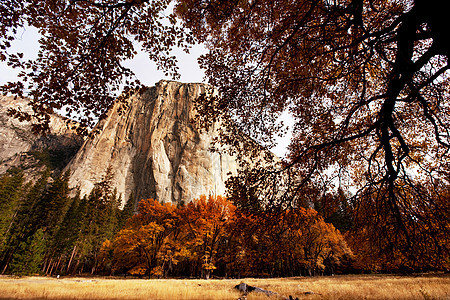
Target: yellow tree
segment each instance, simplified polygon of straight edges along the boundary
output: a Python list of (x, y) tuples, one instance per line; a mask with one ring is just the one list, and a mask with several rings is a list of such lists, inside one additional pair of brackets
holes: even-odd
[[(388, 199), (374, 199), (369, 193), (364, 200), (356, 203), (355, 210), (357, 223), (354, 229), (348, 232), (348, 242), (355, 251), (357, 268), (373, 271), (383, 271), (406, 272), (429, 270), (447, 270), (450, 266), (449, 256), (450, 242), (447, 234), (450, 230), (449, 211), (450, 213), (448, 183), (444, 181), (425, 181), (422, 185), (412, 189), (404, 185), (401, 192), (403, 196), (402, 215), (408, 234), (402, 231), (398, 231), (394, 224), (395, 218), (389, 210)], [(426, 201), (418, 201), (417, 194), (426, 194)], [(395, 240), (395, 247), (391, 244)]]
[(350, 257), (352, 253), (339, 231), (335, 229), (333, 225), (325, 222), (322, 217), (317, 214), (317, 212), (311, 209), (300, 209), (292, 213), (294, 219), (300, 219), (304, 222), (300, 222), (292, 224), (292, 229), (294, 233), (294, 240), (297, 241), (297, 246), (303, 253), (303, 262), (309, 276), (314, 275), (318, 272), (322, 273), (327, 267), (332, 275), (337, 265), (346, 257)]
[(216, 269), (216, 264), (218, 259), (217, 255), (220, 246), (226, 246), (226, 240), (231, 222), (234, 217), (236, 207), (224, 197), (220, 196), (211, 196), (207, 197), (203, 195), (199, 198), (188, 204), (182, 212), (183, 226), (183, 230), (185, 234), (185, 240), (189, 250), (190, 260), (195, 263), (196, 267), (201, 269), (202, 277), (209, 278), (214, 269)]
[(169, 203), (162, 204), (155, 200), (151, 199), (140, 200), (138, 207), (138, 214), (135, 215), (128, 221), (126, 226), (116, 236), (114, 240), (114, 267), (116, 270), (121, 269), (127, 269), (131, 273), (135, 273), (139, 275), (147, 274), (150, 276), (153, 270), (153, 274), (162, 275), (156, 271), (161, 268), (158, 264), (158, 256), (160, 251), (173, 233), (178, 230), (179, 219), (176, 207)]
[(256, 215), (240, 215), (234, 223), (233, 234), (240, 237), (235, 266), (247, 275), (282, 276), (313, 275), (325, 271), (332, 275), (343, 262), (351, 257), (352, 253), (339, 231), (331, 224), (326, 223), (314, 209), (293, 208), (280, 213), (271, 213), (267, 212)]

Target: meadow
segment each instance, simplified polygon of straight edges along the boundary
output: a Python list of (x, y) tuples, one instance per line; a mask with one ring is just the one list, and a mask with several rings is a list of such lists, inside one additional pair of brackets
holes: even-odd
[(185, 299), (238, 299), (242, 295), (233, 287), (241, 282), (277, 293), (271, 296), (262, 293), (252, 292), (247, 295), (247, 300), (258, 299), (284, 299), (290, 295), (303, 299), (450, 299), (450, 275), (397, 276), (393, 275), (343, 275), (341, 276), (307, 278), (303, 277), (289, 278), (255, 279), (251, 278), (243, 279), (202, 280), (188, 279), (154, 279), (150, 280), (140, 279), (84, 278), (85, 277), (74, 278), (28, 277), (16, 278), (4, 276), (0, 277), (0, 299), (158, 299), (162, 300)]

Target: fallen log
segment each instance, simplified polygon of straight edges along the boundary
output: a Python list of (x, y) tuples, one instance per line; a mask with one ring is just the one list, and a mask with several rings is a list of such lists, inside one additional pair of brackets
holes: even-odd
[(237, 289), (242, 293), (242, 297), (238, 299), (246, 299), (247, 294), (250, 292), (257, 292), (266, 294), (268, 296), (277, 295), (283, 299), (288, 300), (298, 300), (298, 298), (293, 298), (292, 296), (286, 297), (283, 296), (278, 294), (278, 293), (262, 289), (262, 288), (257, 287), (248, 285), (248, 284), (242, 282), (234, 287)]
[(239, 290), (242, 293), (246, 294), (250, 292), (256, 292), (263, 293), (269, 296), (277, 294), (277, 293), (270, 291), (262, 289), (258, 287), (251, 286), (245, 283), (241, 283), (235, 286), (235, 288)]

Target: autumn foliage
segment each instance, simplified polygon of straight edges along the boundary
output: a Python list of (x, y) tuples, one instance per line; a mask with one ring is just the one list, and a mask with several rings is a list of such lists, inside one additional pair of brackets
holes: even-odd
[[(448, 233), (450, 229), (450, 224), (448, 216), (450, 210), (449, 193), (438, 189), (448, 189), (448, 185), (435, 184), (433, 188), (422, 185), (422, 190), (416, 192), (427, 194), (426, 201), (420, 201), (414, 194), (414, 190), (409, 190), (405, 188), (401, 191), (405, 197), (405, 203), (400, 208), (399, 213), (402, 219), (403, 227), (399, 229), (394, 222), (395, 218), (389, 210), (388, 198), (381, 201), (367, 195), (361, 200), (355, 203), (353, 214), (355, 215), (353, 229), (348, 232), (347, 240), (355, 254), (355, 267), (367, 271), (380, 271), (403, 272), (437, 270), (450, 270), (450, 242)], [(410, 214), (414, 211), (415, 215)]]
[(441, 209), (449, 182), (450, 140), (449, 71), (450, 45), (445, 37), (445, 17), (436, 1), (411, 0), (393, 1), (382, 0), (286, 1), (183, 0), (178, 3), (177, 12), (182, 21), (209, 50), (199, 61), (210, 84), (219, 90), (218, 96), (200, 98), (200, 117), (205, 124), (220, 117), (233, 116), (222, 131), (223, 142), (239, 148), (236, 152), (259, 155), (252, 143), (246, 143), (248, 136), (270, 148), (278, 135), (283, 133), (279, 120), (286, 120), (285, 113), (289, 112), (292, 123), (292, 136), (285, 165), (280, 168), (261, 163), (248, 164), (233, 180), (230, 193), (248, 196), (248, 203), (271, 206), (275, 209), (297, 204), (311, 195), (311, 189), (318, 189), (322, 195), (332, 191), (338, 186), (352, 192), (354, 215), (357, 219), (356, 228), (371, 242), (368, 253), (378, 252), (396, 256), (382, 259), (390, 269), (392, 261), (415, 268), (425, 262), (434, 267), (448, 265), (449, 248), (444, 237), (449, 236), (448, 209)]
[(312, 275), (326, 272), (330, 274), (336, 272), (343, 262), (348, 261), (352, 254), (339, 231), (326, 222), (312, 209), (292, 209), (279, 216), (260, 215), (254, 216), (243, 214), (229, 200), (221, 196), (203, 196), (181, 207), (177, 207), (169, 203), (161, 203), (152, 199), (141, 200), (138, 207), (138, 213), (129, 219), (125, 227), (117, 234), (112, 242), (105, 242), (101, 251), (109, 256), (103, 260), (112, 264), (111, 273), (154, 277), (181, 276), (190, 276), (208, 278), (213, 275), (238, 277), (243, 276), (269, 276)]

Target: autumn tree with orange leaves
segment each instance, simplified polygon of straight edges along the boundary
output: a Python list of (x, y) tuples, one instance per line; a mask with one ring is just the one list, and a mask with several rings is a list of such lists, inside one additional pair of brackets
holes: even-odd
[[(372, 244), (388, 254), (393, 248), (408, 256), (420, 256), (421, 240), (416, 233), (418, 228), (424, 239), (434, 241), (436, 236), (450, 235), (448, 226), (431, 227), (421, 222), (441, 224), (450, 218), (449, 212), (434, 213), (445, 190), (436, 187), (443, 183), (448, 184), (450, 144), (449, 65), (450, 45), (446, 36), (446, 15), (437, 1), (413, 0), (392, 1), (384, 0), (281, 1), (188, 0), (179, 2), (176, 11), (185, 24), (210, 51), (199, 59), (210, 83), (219, 89), (218, 96), (201, 98), (199, 116), (205, 125), (218, 118), (231, 120), (223, 130), (224, 142), (239, 148), (238, 152), (250, 153), (255, 146), (249, 140), (256, 140), (269, 147), (281, 131), (277, 117), (288, 111), (294, 122), (288, 157), (283, 168), (271, 168), (266, 164), (249, 164), (230, 184), (234, 201), (258, 202), (267, 209), (280, 210), (298, 206), (313, 189), (325, 195), (338, 187), (351, 193), (355, 211), (363, 211), (365, 206), (370, 206), (379, 226), (373, 233), (387, 236), (386, 241)], [(439, 244), (435, 254), (444, 258), (449, 246)]]
[(124, 270), (134, 275), (146, 275), (151, 276), (153, 271), (159, 276), (164, 275), (160, 272), (163, 271), (159, 258), (161, 250), (168, 251), (169, 239), (176, 239), (176, 233), (179, 229), (179, 218), (176, 207), (168, 203), (162, 204), (152, 199), (146, 199), (139, 202), (138, 209), (138, 213), (129, 219), (124, 229), (119, 232), (114, 239), (113, 246), (114, 255), (113, 270), (118, 271)]
[(285, 276), (309, 276), (323, 274), (333, 274), (350, 266), (352, 262), (352, 252), (340, 232), (331, 224), (324, 222), (323, 218), (313, 209), (298, 208), (288, 210), (281, 214), (274, 214), (266, 213), (255, 215), (239, 214), (233, 227), (233, 236), (239, 236), (238, 245), (233, 265), (239, 275), (252, 276), (268, 276), (272, 277)]
[(179, 275), (209, 278), (213, 275), (228, 277), (253, 276), (283, 276), (332, 274), (353, 255), (341, 235), (332, 225), (327, 223), (312, 209), (299, 209), (288, 211), (282, 216), (251, 216), (238, 211), (234, 205), (223, 196), (201, 196), (183, 207), (178, 208), (168, 203), (162, 204), (152, 199), (141, 200), (138, 207), (138, 213), (128, 220), (127, 225), (115, 237), (113, 242), (105, 241), (100, 251), (99, 260), (107, 264), (111, 264), (113, 273), (126, 273), (137, 276), (165, 277)]
[(193, 274), (198, 274), (205, 278), (209, 278), (222, 258), (220, 256), (227, 247), (229, 233), (231, 228), (232, 221), (234, 220), (236, 207), (228, 200), (224, 197), (210, 195), (209, 197), (203, 196), (187, 204), (185, 208), (181, 211), (181, 215), (183, 222), (184, 237), (189, 253), (189, 258)]
[(113, 250), (113, 266), (114, 272), (127, 272), (133, 275), (144, 275), (160, 277), (167, 276), (171, 273), (180, 270), (194, 276), (209, 278), (216, 267), (217, 262), (221, 260), (220, 254), (226, 246), (228, 232), (230, 231), (229, 224), (234, 218), (235, 207), (223, 196), (202, 196), (183, 207), (179, 208), (169, 203), (162, 204), (152, 199), (140, 200), (138, 207), (138, 213), (128, 220), (127, 225), (116, 236), (112, 245), (106, 242), (104, 253), (108, 248)]
[[(403, 192), (406, 197), (404, 208), (415, 213), (414, 218), (404, 218), (404, 224), (408, 234), (398, 230), (395, 225), (395, 217), (390, 213), (388, 204), (368, 195), (355, 206), (356, 224), (347, 234), (349, 244), (354, 251), (356, 261), (355, 268), (372, 272), (377, 271), (384, 271), (408, 273), (415, 271), (446, 270), (450, 269), (450, 251), (450, 238), (446, 233), (450, 228), (450, 221), (447, 214), (450, 210), (449, 185), (437, 182), (433, 185), (418, 186), (416, 191), (405, 186)], [(413, 193), (423, 193), (426, 197), (427, 202), (417, 201), (417, 196)]]

